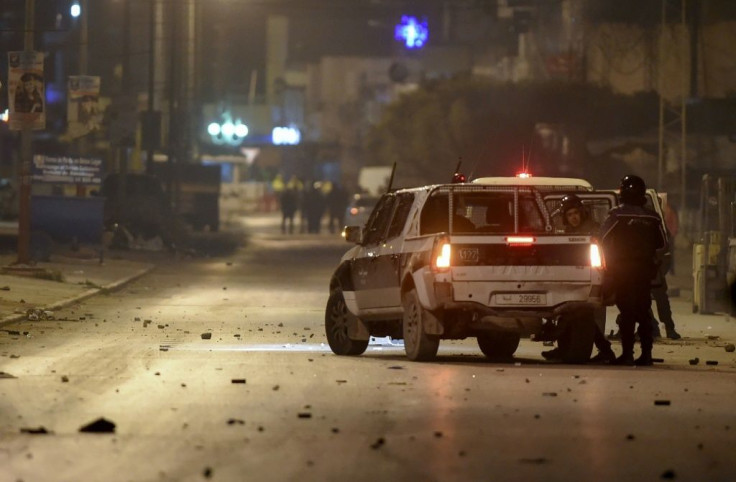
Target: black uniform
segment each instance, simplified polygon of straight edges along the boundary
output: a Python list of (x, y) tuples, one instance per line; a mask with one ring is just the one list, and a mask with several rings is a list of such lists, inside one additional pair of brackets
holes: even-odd
[(638, 333), (641, 341), (642, 357), (642, 364), (651, 364), (651, 353), (653, 341), (649, 312), (651, 303), (650, 293), (651, 283), (658, 271), (657, 252), (666, 249), (667, 243), (661, 219), (657, 213), (638, 205), (624, 203), (610, 211), (601, 231), (602, 244), (607, 266), (607, 271), (621, 316), (620, 329), (623, 353), (618, 362), (628, 364), (633, 361), (634, 336), (635, 324), (639, 324)]

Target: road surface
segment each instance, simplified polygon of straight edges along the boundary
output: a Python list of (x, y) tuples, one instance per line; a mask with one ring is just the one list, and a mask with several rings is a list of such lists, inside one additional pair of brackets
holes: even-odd
[[(402, 347), (378, 339), (362, 357), (335, 357), (326, 345), (323, 321), (329, 275), (347, 246), (335, 235), (281, 237), (271, 224), (250, 222), (254, 235), (247, 246), (230, 257), (165, 262), (152, 273), (117, 292), (96, 297), (56, 313), (57, 321), (20, 322), (0, 332), (0, 482), (71, 481), (374, 481), (378, 480), (449, 481), (689, 480), (736, 481), (736, 359), (723, 348), (733, 330), (711, 335), (714, 322), (729, 323), (721, 318), (692, 315), (687, 301), (674, 300), (675, 320), (682, 320), (683, 341), (657, 343), (653, 356), (664, 359), (650, 368), (559, 365), (542, 360), (542, 345), (524, 339), (512, 364), (487, 363), (473, 341), (442, 342), (436, 363), (410, 363), (404, 358)], [(102, 434), (79, 431), (95, 421)]]

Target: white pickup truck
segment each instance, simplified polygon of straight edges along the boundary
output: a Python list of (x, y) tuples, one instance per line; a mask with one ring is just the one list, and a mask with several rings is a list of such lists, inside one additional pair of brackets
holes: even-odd
[(338, 355), (359, 355), (366, 350), (370, 336), (389, 336), (403, 340), (407, 357), (412, 360), (432, 360), (437, 353), (440, 340), (476, 337), (481, 351), (491, 359), (509, 359), (517, 349), (521, 337), (559, 341), (567, 362), (584, 363), (590, 358), (594, 336), (593, 311), (601, 306), (601, 287), (604, 262), (593, 234), (566, 235), (557, 209), (563, 196), (573, 192), (582, 199), (594, 220), (600, 222), (616, 203), (615, 192), (595, 192), (585, 180), (550, 178), (483, 178), (467, 183), (425, 186), (386, 193), (380, 200), (364, 228), (352, 226), (345, 229), (346, 240), (356, 243), (342, 258), (330, 281), (330, 293), (325, 316), (326, 333), (331, 350)]

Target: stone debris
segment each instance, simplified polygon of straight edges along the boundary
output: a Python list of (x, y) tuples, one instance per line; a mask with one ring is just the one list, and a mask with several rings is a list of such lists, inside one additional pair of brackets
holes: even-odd
[(699, 362), (700, 361), (698, 357), (696, 357), (694, 358), (689, 360), (689, 364), (692, 365), (697, 365)]
[(634, 440), (635, 438), (636, 437), (632, 434), (628, 434), (626, 437), (627, 440)]
[(707, 360), (706, 363), (706, 365), (714, 366), (718, 365), (718, 361), (712, 360)]
[(663, 479), (671, 480), (676, 478), (676, 475), (674, 471), (670, 469), (668, 469), (661, 474), (660, 478)]
[(244, 420), (240, 419), (229, 418), (227, 422), (228, 425), (243, 425), (245, 424)]
[(664, 361), (664, 359), (662, 358), (652, 358), (652, 362), (655, 363), (663, 363)]
[(69, 381), (69, 380), (68, 376), (65, 375), (61, 377), (61, 382), (64, 383), (68, 383)]
[(237, 378), (239, 379), (231, 379), (231, 383), (236, 384), (246, 384), (246, 379), (242, 378)]
[(736, 345), (732, 344), (728, 344), (724, 346), (725, 351), (728, 352), (732, 352), (736, 351)]
[(212, 335), (212, 333), (202, 333), (201, 336), (201, 338), (207, 340), (211, 339)]
[(310, 419), (312, 418), (312, 414), (308, 412), (299, 412), (298, 414), (298, 418), (303, 419)]
[(545, 392), (541, 395), (543, 396), (552, 397), (557, 397), (558, 394), (555, 392)]
[(213, 469), (209, 467), (205, 467), (205, 468), (203, 471), (203, 475), (206, 479), (210, 479), (212, 477), (213, 473)]
[(548, 461), (546, 458), (542, 457), (538, 457), (536, 458), (525, 458), (519, 459), (519, 462), (525, 464), (532, 464), (539, 465), (547, 463)]
[(79, 430), (79, 432), (88, 433), (114, 433), (116, 425), (112, 422), (104, 418), (100, 418), (86, 425), (82, 426)]
[(654, 403), (655, 406), (669, 406), (671, 405), (671, 401), (669, 400), (655, 400)]
[(27, 321), (39, 321), (54, 320), (55, 318), (53, 312), (41, 309), (29, 309), (25, 312)]
[(385, 439), (383, 437), (379, 437), (370, 447), (374, 450), (376, 450), (382, 447), (385, 443)]
[(24, 427), (20, 429), (20, 432), (23, 433), (35, 435), (38, 435), (53, 434), (53, 432), (48, 430), (44, 427), (40, 426), (36, 428), (32, 428)]

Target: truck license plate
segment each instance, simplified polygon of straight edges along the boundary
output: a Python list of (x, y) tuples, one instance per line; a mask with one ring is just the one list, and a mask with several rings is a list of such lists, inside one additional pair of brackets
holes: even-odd
[(530, 293), (501, 293), (495, 295), (495, 300), (497, 305), (546, 305), (546, 294)]

